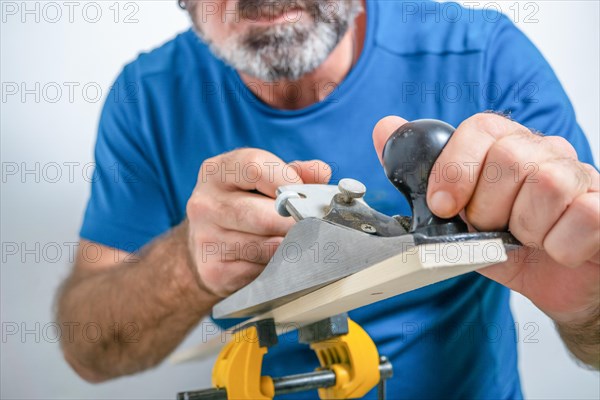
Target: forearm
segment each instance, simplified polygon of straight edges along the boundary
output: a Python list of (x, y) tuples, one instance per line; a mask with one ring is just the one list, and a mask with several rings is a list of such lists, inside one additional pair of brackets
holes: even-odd
[(566, 346), (573, 355), (583, 363), (596, 369), (600, 370), (600, 305), (597, 305), (589, 317), (580, 322), (564, 324), (565, 323), (556, 323), (558, 331)]
[[(75, 267), (75, 271), (65, 283), (58, 297), (57, 318), (60, 324), (73, 327), (72, 335), (62, 338), (62, 345), (65, 357), (80, 375), (89, 381), (99, 381), (139, 371), (158, 364), (174, 349), (203, 316), (207, 315), (218, 298), (204, 290), (195, 273), (187, 246), (187, 224), (183, 223), (165, 235), (157, 239), (142, 250), (136, 262), (126, 263), (98, 271), (82, 271)], [(97, 340), (97, 330), (102, 334)], [(89, 333), (83, 329), (87, 326)]]

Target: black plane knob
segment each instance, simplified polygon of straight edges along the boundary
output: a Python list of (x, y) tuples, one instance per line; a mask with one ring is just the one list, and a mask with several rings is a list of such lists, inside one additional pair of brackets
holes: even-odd
[(396, 130), (385, 144), (382, 157), (385, 173), (394, 186), (406, 197), (410, 204), (413, 216), (410, 229), (410, 233), (420, 233), (430, 236), (436, 236), (468, 232), (468, 228), (459, 216), (448, 219), (440, 218), (434, 215), (429, 208), (426, 201), (428, 179), (436, 161), (455, 129), (450, 125), (442, 121), (430, 119), (423, 119), (407, 123)]

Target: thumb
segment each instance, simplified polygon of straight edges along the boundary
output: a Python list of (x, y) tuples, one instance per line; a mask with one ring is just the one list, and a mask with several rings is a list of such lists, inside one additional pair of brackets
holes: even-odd
[(310, 160), (308, 161), (294, 161), (290, 163), (290, 167), (294, 168), (304, 184), (327, 184), (331, 178), (332, 170), (328, 164), (320, 160)]
[(379, 158), (380, 162), (382, 162), (382, 153), (385, 145), (389, 137), (401, 126), (409, 121), (397, 116), (387, 116), (379, 121), (376, 125), (373, 130), (373, 141), (376, 152)]

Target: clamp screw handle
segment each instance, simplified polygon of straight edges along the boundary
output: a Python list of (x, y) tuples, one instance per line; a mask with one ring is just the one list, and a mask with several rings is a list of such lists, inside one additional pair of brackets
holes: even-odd
[(352, 202), (353, 199), (359, 199), (363, 197), (366, 193), (366, 189), (365, 185), (358, 181), (353, 179), (345, 178), (340, 180), (338, 184), (338, 188), (342, 196), (341, 197), (344, 202), (348, 204)]

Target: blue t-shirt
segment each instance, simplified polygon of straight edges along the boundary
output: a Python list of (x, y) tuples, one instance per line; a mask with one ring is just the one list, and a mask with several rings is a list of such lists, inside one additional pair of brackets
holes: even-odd
[[(366, 201), (373, 207), (389, 215), (410, 213), (406, 202), (386, 178), (373, 149), (371, 132), (378, 119), (395, 113), (409, 120), (434, 117), (456, 125), (477, 112), (491, 109), (506, 112), (523, 125), (550, 135), (562, 135), (574, 145), (582, 161), (593, 163), (587, 140), (577, 124), (572, 106), (551, 68), (530, 41), (503, 15), (487, 11), (468, 10), (452, 4), (368, 0), (367, 5), (367, 33), (361, 58), (341, 84), (323, 101), (297, 111), (276, 110), (262, 103), (243, 83), (236, 72), (215, 57), (190, 29), (152, 52), (144, 54), (123, 69), (105, 103), (101, 117), (96, 148), (96, 177), (80, 234), (83, 238), (132, 252), (185, 219), (185, 205), (196, 183), (199, 167), (205, 159), (242, 146), (266, 149), (287, 161), (319, 158), (334, 165), (333, 181), (350, 176), (367, 184)], [(522, 398), (517, 367), (516, 328), (509, 309), (509, 290), (473, 272), (350, 312), (352, 318), (364, 327), (376, 343), (381, 354), (388, 356), (394, 366), (394, 377), (388, 384), (388, 398)], [(319, 363), (307, 346), (296, 344), (291, 333), (267, 354), (263, 373), (277, 376), (310, 371)], [(315, 392), (290, 396), (294, 398), (316, 398)]]

